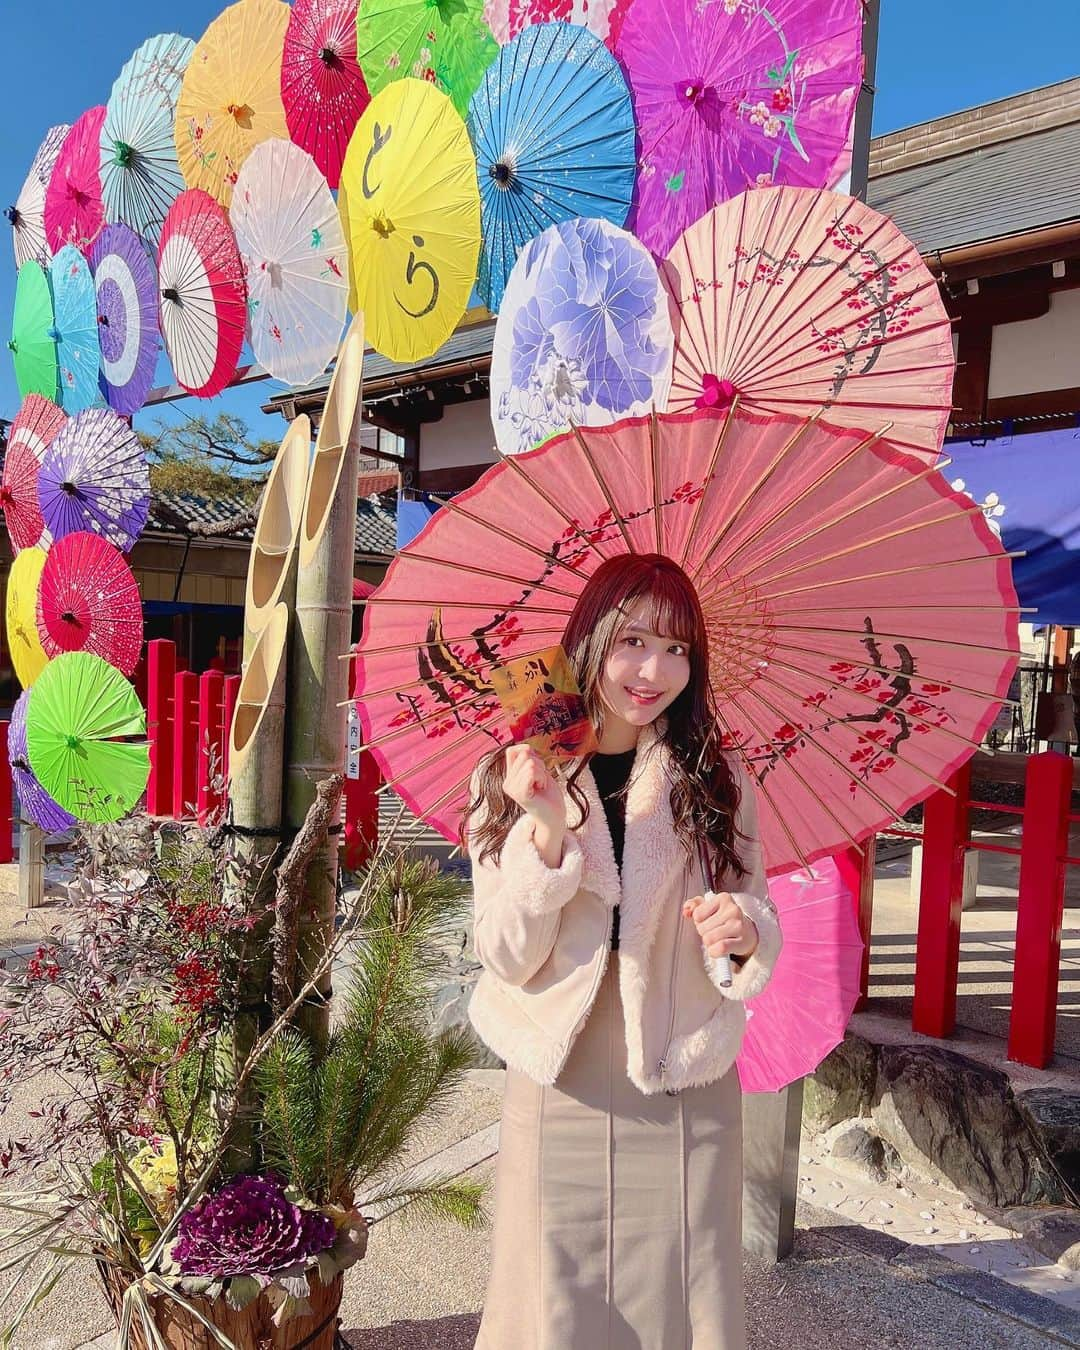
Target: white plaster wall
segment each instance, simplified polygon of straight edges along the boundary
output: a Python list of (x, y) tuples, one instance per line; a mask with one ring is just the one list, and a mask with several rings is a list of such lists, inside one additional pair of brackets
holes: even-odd
[(466, 403), (449, 405), (438, 422), (423, 424), (420, 429), (419, 466), (421, 472), (486, 463), (495, 462), (494, 437), (490, 417), (490, 401), (483, 397)]
[(1053, 293), (1048, 314), (1036, 319), (995, 326), (993, 330), (989, 383), (989, 398), (1002, 398), (1080, 386), (1080, 289)]

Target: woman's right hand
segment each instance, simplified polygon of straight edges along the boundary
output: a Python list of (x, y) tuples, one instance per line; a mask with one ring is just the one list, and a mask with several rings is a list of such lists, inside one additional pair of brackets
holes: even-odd
[(502, 785), (504, 793), (520, 806), (529, 815), (552, 830), (565, 829), (566, 818), (565, 801), (562, 790), (539, 754), (526, 744), (515, 744), (508, 747), (506, 753), (506, 771)]

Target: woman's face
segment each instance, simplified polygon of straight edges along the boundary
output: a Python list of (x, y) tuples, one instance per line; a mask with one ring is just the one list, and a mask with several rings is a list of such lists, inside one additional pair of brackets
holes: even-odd
[(600, 693), (608, 714), (634, 727), (643, 727), (652, 723), (668, 708), (686, 687), (690, 678), (689, 650), (686, 644), (670, 636), (655, 632), (651, 605), (646, 598), (629, 608), (605, 663)]

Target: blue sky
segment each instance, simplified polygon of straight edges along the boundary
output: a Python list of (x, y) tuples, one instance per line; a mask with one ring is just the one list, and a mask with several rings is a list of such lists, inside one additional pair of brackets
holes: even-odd
[[(1080, 9), (1075, 0), (1042, 0), (1037, 4), (1018, 5), (999, 0), (883, 0), (874, 131), (879, 134), (996, 98), (1073, 76), (1080, 70)], [(136, 45), (157, 32), (178, 31), (197, 39), (224, 5), (224, 0), (108, 0), (54, 0), (47, 6), (28, 0), (5, 7), (2, 29), (6, 47), (4, 116), (0, 120), (0, 195), (5, 206), (15, 197), (37, 145), (49, 124), (74, 121), (87, 107), (106, 101), (114, 78)], [(188, 400), (182, 406), (194, 412), (228, 410), (245, 417), (255, 435), (276, 436), (282, 423), (262, 416), (258, 407), (277, 386), (264, 381), (208, 401)], [(9, 241), (0, 243), (0, 324), (8, 331), (16, 274)], [(11, 364), (5, 350), (0, 361), (0, 416), (11, 417), (19, 405)], [(151, 427), (158, 412), (143, 412), (136, 424)]]

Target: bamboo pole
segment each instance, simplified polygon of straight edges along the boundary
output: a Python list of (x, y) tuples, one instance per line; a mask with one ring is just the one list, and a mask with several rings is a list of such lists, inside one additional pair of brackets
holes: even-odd
[(242, 664), (246, 667), (258, 635), (271, 619), (279, 602), (293, 604), (297, 561), (297, 541), (311, 455), (311, 424), (307, 414), (302, 414), (291, 422), (281, 443), (265, 488), (255, 529), (246, 582)]
[[(318, 782), (344, 770), (348, 667), (336, 658), (350, 643), (358, 465), (362, 419), (363, 315), (357, 315), (340, 347), (317, 436), (300, 525), (295, 621), (290, 644), (288, 746), (285, 786), (285, 822), (292, 831), (300, 830), (315, 798)], [(334, 933), (340, 835), (336, 829), (316, 852), (308, 868), (297, 932), (296, 979), (301, 985), (317, 967)], [(301, 1007), (296, 1022), (320, 1055), (329, 1034), (330, 973), (326, 973)]]
[[(229, 740), (229, 791), (233, 827), (225, 885), (227, 891), (243, 893), (246, 912), (255, 917), (254, 927), (241, 938), (238, 1008), (231, 1031), (224, 1034), (217, 1053), (222, 1082), (235, 1084), (255, 1042), (270, 1020), (271, 933), (273, 928), (274, 868), (280, 848), (285, 730), (289, 605), (278, 603), (257, 637), (240, 685)], [(254, 1122), (257, 1116), (257, 1100), (249, 1082), (238, 1108), (226, 1163), (231, 1173), (256, 1165)]]

